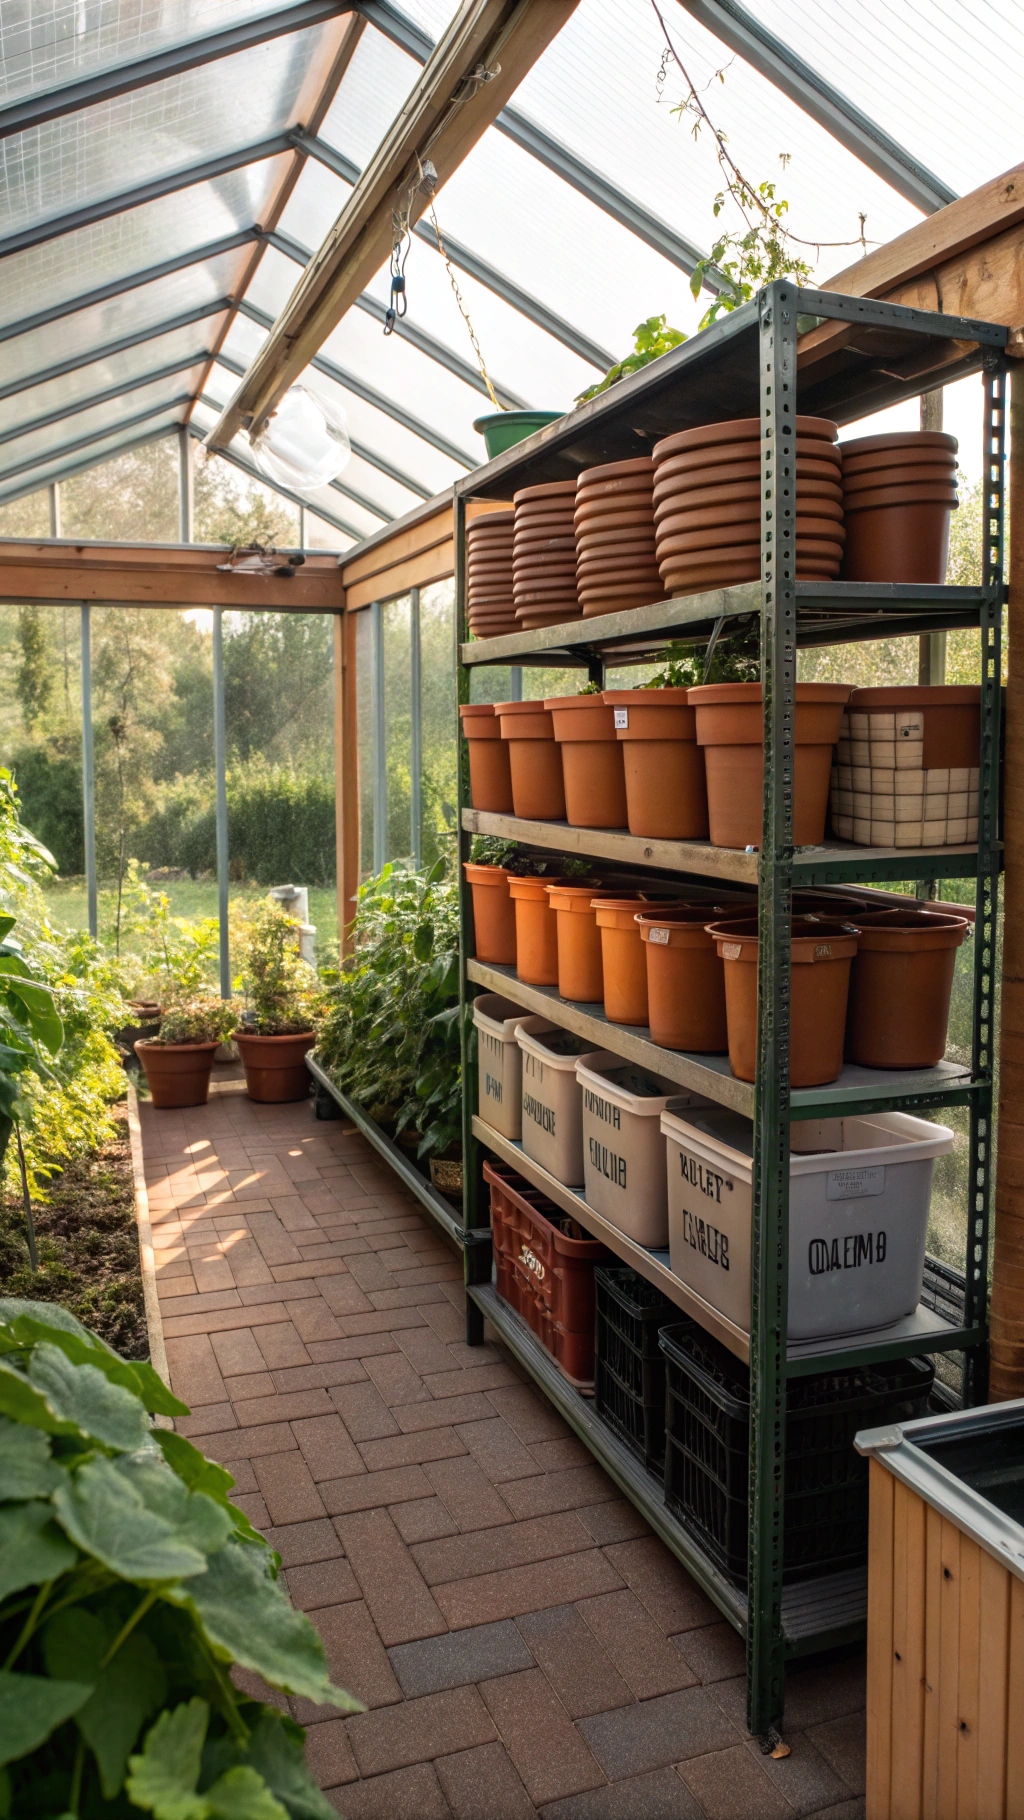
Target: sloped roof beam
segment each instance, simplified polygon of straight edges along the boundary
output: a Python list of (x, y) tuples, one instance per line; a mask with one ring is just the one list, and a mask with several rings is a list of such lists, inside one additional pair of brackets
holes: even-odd
[(83, 398), (63, 405), (47, 413), (0, 431), (0, 445), (11, 442), (99, 406), (203, 364), (208, 357), (207, 349), (201, 348), (179, 359)]
[(927, 168), (735, 0), (680, 0), (680, 4), (703, 26), (798, 105), (869, 168), (925, 214), (930, 214), (956, 200), (958, 194)]
[(55, 321), (105, 302), (194, 265), (212, 261), (257, 240), (261, 231), (254, 226), (214, 241), (75, 296), (6, 325), (0, 325), (0, 343), (34, 331)]
[(121, 420), (61, 445), (54, 449), (25, 461), (0, 473), (0, 484), (21, 474), (44, 467), (52, 460), (72, 455), (109, 436), (132, 429), (143, 423), (178, 409), (182, 409), (191, 402), (191, 394), (185, 391)]
[[(497, 114), (492, 125), (686, 274), (691, 275), (705, 255), (685, 237), (673, 229), (517, 110), (507, 106)], [(356, 0), (356, 8), (368, 21), (419, 62), (424, 64), (434, 48), (432, 39), (388, 0)], [(725, 288), (712, 271), (707, 274), (705, 288), (715, 291)]]
[(228, 28), (208, 33), (64, 84), (29, 95), (0, 108), (0, 139), (31, 129), (53, 119), (71, 114), (219, 59), (256, 46), (280, 36), (314, 27), (352, 9), (350, 0), (299, 0), (299, 4), (278, 8)]
[[(603, 372), (613, 363), (613, 356), (516, 284), (444, 232), (444, 245), (452, 264), (467, 273), (520, 313), (568, 347), (580, 357)], [(360, 167), (338, 150), (317, 136), (299, 130), (292, 133), (292, 139), (314, 159), (353, 186), (361, 174)], [(434, 232), (423, 220), (414, 226), (414, 235), (422, 240), (436, 253), (440, 251)]]
[[(353, 454), (370, 466), (420, 498), (425, 500), (433, 496), (430, 490), (402, 470), (396, 467), (367, 446), (350, 436), (350, 444)], [(234, 376), (239, 378), (243, 376), (245, 369), (244, 365), (227, 354), (221, 349), (214, 357), (215, 364), (221, 365)]]
[[(328, 509), (319, 505), (313, 506), (309, 500), (278, 483), (269, 481), (259, 470), (254, 462), (249, 461), (232, 448), (219, 448), (215, 453), (221, 458), (229, 462), (250, 477), (258, 481), (300, 508), (305, 509), (324, 519), (357, 543), (363, 541), (364, 534), (356, 530)], [(195, 423), (190, 421), (187, 427), (190, 434), (202, 444), (204, 434)], [(219, 411), (220, 407), (213, 399), (205, 395), (200, 395), (199, 401), (212, 410)]]
[[(479, 458), (461, 449), (428, 424), (419, 419), (348, 371), (325, 357), (317, 355), (309, 362), (310, 366), (392, 419), (467, 470), (479, 465)], [(273, 326), (274, 318), (243, 299), (239, 306), (240, 313), (268, 332)]]
[(0, 387), (0, 400), (40, 385), (139, 345), (221, 313), (230, 307), (231, 299), (221, 298), (139, 330), (99, 347), (90, 348), (45, 369), (40, 369)]
[(0, 240), (0, 259), (142, 205), (156, 199), (217, 178), (248, 165), (294, 150), (290, 136), (283, 133), (157, 177), (145, 183), (98, 200), (61, 215), (31, 225)]

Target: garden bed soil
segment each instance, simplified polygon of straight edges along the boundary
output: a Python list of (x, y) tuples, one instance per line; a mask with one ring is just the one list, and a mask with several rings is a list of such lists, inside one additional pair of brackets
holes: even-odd
[(33, 1202), (39, 1261), (38, 1275), (29, 1270), (23, 1205), (8, 1195), (0, 1201), (0, 1294), (58, 1302), (126, 1358), (141, 1360), (149, 1355), (134, 1199), (134, 1182), (126, 1108), (121, 1104), (113, 1111), (117, 1129), (112, 1141), (98, 1151), (75, 1161), (49, 1185), (47, 1203)]

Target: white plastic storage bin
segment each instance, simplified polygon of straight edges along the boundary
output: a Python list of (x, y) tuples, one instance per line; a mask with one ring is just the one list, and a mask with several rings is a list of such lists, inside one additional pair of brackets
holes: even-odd
[(587, 1052), (582, 1040), (541, 1016), (524, 1017), (515, 1029), (522, 1055), (522, 1142), (525, 1153), (567, 1186), (579, 1187), (584, 1179), (582, 1124), (582, 1089), (576, 1078), (577, 1059), (592, 1060), (601, 1052)]
[(665, 1249), (668, 1244), (666, 1149), (659, 1122), (662, 1111), (706, 1106), (709, 1102), (680, 1090), (679, 1085), (606, 1051), (580, 1059), (575, 1069), (582, 1091), (583, 1143), (585, 1198), (590, 1206), (636, 1242), (649, 1249)]
[[(952, 1150), (953, 1133), (947, 1128), (902, 1113), (893, 1112), (820, 1121), (794, 1122), (791, 1128), (789, 1339), (829, 1338), (881, 1328), (914, 1311), (920, 1298), (934, 1158)], [(739, 1115), (718, 1107), (679, 1115), (666, 1110), (660, 1121), (667, 1140), (670, 1255), (673, 1273), (743, 1330), (749, 1331), (753, 1124)]]
[(522, 1126), (522, 1055), (515, 1033), (517, 1026), (527, 1014), (510, 1000), (498, 994), (483, 993), (473, 1001), (473, 1021), (477, 1031), (478, 1063), (478, 1110), (480, 1118), (501, 1134), (512, 1140), (520, 1139)]

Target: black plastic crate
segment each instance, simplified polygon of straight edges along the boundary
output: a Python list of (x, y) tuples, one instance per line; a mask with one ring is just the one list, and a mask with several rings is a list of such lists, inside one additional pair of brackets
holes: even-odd
[(648, 1281), (627, 1267), (600, 1266), (595, 1272), (596, 1308), (595, 1371), (595, 1409), (654, 1475), (662, 1476), (665, 1446), (665, 1361), (659, 1348), (658, 1331), (667, 1323), (678, 1324), (680, 1311)]
[[(935, 1372), (929, 1360), (915, 1358), (791, 1380), (788, 1391), (783, 1569), (787, 1581), (859, 1564), (866, 1559), (868, 1524), (868, 1465), (852, 1446), (859, 1429), (924, 1416)], [(665, 1496), (668, 1508), (698, 1530), (710, 1556), (740, 1585), (747, 1580), (749, 1428), (749, 1371), (692, 1322), (662, 1330), (659, 1341), (666, 1360), (666, 1419)]]

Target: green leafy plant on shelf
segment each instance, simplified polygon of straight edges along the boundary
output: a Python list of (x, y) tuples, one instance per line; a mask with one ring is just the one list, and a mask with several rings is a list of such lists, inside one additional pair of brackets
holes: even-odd
[(418, 1155), (440, 1155), (457, 1143), (461, 1130), (461, 1060), (458, 1018), (458, 899), (456, 883), (443, 856), (426, 872), (390, 863), (360, 887), (353, 929), (353, 949), (326, 988), (315, 1055), (338, 1086), (383, 1125), (418, 1132)]
[(742, 633), (736, 640), (717, 642), (708, 661), (706, 647), (672, 643), (664, 653), (663, 668), (647, 680), (633, 685), (638, 689), (690, 687), (708, 683), (758, 681), (760, 677), (760, 657), (756, 639)]
[(478, 835), (473, 838), (470, 855), (471, 863), (501, 867), (516, 876), (548, 876), (564, 879), (573, 877), (588, 878), (592, 870), (590, 863), (580, 857), (558, 854), (538, 854), (529, 852), (517, 842), (503, 837)]
[(277, 904), (269, 901), (258, 905), (240, 924), (241, 977), (239, 982), (246, 1003), (238, 1024), (247, 1034), (277, 1036), (305, 1033), (313, 1028), (319, 1000), (319, 984), (315, 971), (299, 952), (299, 923)]
[(227, 1041), (238, 1025), (238, 1010), (235, 1002), (212, 995), (199, 995), (173, 1004), (163, 1013), (156, 1041), (164, 1045), (190, 1044)]
[(151, 1420), (188, 1414), (148, 1363), (127, 1363), (63, 1309), (41, 1302), (0, 1300), (0, 1808), (4, 1820), (80, 1819), (145, 1812), (160, 1820), (337, 1820), (303, 1762), (303, 1730), (278, 1709), (238, 1692), (229, 1672), (236, 1665), (285, 1693), (351, 1713), (359, 1704), (331, 1682), (321, 1641), (309, 1619), (292, 1608), (278, 1578), (280, 1559), (228, 1497), (234, 1479), (181, 1436)]
[(637, 325), (634, 331), (634, 345), (632, 351), (610, 367), (603, 377), (576, 396), (576, 403), (581, 404), (601, 394), (624, 378), (686, 341), (687, 337), (685, 333), (669, 326), (665, 314), (654, 315)]

